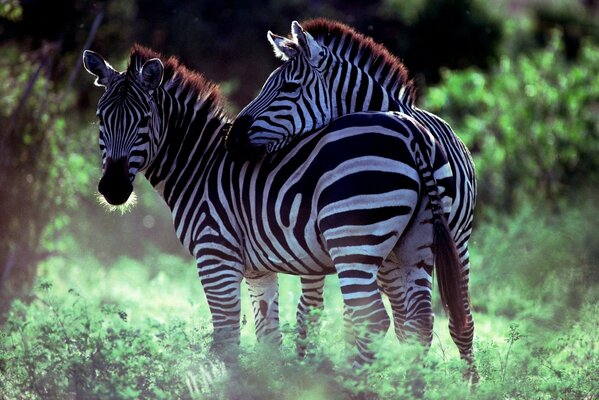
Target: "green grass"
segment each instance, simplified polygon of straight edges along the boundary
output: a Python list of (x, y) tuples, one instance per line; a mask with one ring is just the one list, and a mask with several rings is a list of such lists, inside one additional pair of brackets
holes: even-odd
[(8, 322), (0, 332), (0, 399), (118, 398), (273, 399), (412, 399), (424, 381), (424, 399), (598, 399), (599, 347), (595, 337), (599, 323), (596, 276), (589, 272), (597, 269), (595, 222), (591, 206), (551, 218), (542, 211), (523, 211), (515, 217), (478, 227), (473, 246), (472, 300), (476, 324), (476, 358), (482, 381), (473, 389), (463, 381), (464, 366), (447, 332), (445, 317), (437, 310), (434, 341), (426, 357), (416, 345), (397, 342), (391, 330), (383, 340), (377, 361), (360, 375), (353, 372), (345, 362), (350, 352), (344, 344), (341, 298), (335, 276), (327, 279), (325, 312), (320, 333), (311, 337), (310, 357), (298, 361), (294, 350), (295, 308), (300, 292), (297, 277), (280, 275), (281, 319), (284, 337), (282, 350), (262, 347), (256, 343), (250, 306), (244, 289), (240, 362), (236, 367), (227, 367), (210, 353), (210, 316), (192, 260), (163, 254), (149, 255), (143, 260), (121, 258), (106, 267), (87, 254), (51, 258), (40, 267), (37, 285), (28, 304), (15, 303)]

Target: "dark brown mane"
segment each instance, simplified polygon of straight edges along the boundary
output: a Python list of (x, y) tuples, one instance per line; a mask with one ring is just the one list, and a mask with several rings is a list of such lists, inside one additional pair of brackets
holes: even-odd
[(162, 84), (167, 89), (171, 87), (183, 88), (205, 101), (211, 101), (211, 109), (218, 112), (223, 110), (224, 99), (218, 86), (205, 78), (202, 74), (188, 69), (181, 63), (177, 57), (172, 56), (167, 58), (149, 48), (136, 44), (131, 47), (129, 63), (127, 69), (127, 75), (137, 73), (146, 61), (153, 58), (157, 58), (162, 61), (164, 68), (164, 74)]
[[(360, 56), (353, 60), (346, 60), (351, 62), (363, 64), (365, 57), (373, 61), (363, 69), (374, 78), (383, 78), (377, 81), (382, 84), (392, 93), (410, 102), (414, 101), (415, 90), (414, 83), (410, 79), (406, 66), (383, 45), (375, 42), (372, 38), (364, 35), (343, 23), (323, 18), (318, 18), (302, 22), (301, 26), (307, 31), (320, 43), (327, 47), (334, 53), (340, 56), (350, 53), (354, 56)], [(351, 46), (343, 45), (341, 50), (338, 45), (342, 38), (349, 38)], [(376, 72), (384, 70), (384, 76)], [(390, 75), (394, 78), (386, 82)], [(382, 64), (387, 68), (381, 68)]]

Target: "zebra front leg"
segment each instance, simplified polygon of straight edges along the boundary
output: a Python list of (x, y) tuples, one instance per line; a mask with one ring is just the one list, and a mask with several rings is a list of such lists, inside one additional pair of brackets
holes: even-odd
[(226, 362), (235, 362), (238, 356), (240, 341), (240, 286), (242, 278), (242, 274), (239, 268), (227, 265), (210, 263), (204, 264), (198, 261), (198, 271), (212, 317), (213, 333), (213, 341), (211, 350), (220, 356)]
[(320, 319), (320, 314), (324, 308), (323, 299), (325, 276), (300, 276), (302, 293), (298, 303), (296, 316), (298, 337), (297, 346), (298, 357), (305, 358), (308, 332), (307, 331), (319, 327)]
[(254, 313), (255, 325), (255, 329), (258, 342), (263, 343), (267, 343), (280, 346), (282, 339), (279, 323), (278, 296), (279, 298), (278, 287), (278, 278), (276, 273), (270, 272), (260, 274), (246, 277)]

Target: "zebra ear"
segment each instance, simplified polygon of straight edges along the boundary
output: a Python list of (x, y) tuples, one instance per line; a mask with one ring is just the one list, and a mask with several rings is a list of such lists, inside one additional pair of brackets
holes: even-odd
[(149, 91), (153, 91), (161, 84), (163, 77), (164, 68), (161, 60), (157, 58), (153, 58), (145, 62), (142, 67), (140, 71), (140, 80), (145, 89)]
[(268, 30), (267, 36), (268, 40), (271, 44), (273, 48), (276, 57), (284, 61), (294, 57), (297, 53), (297, 44), (289, 39), (275, 34)]
[(304, 52), (310, 61), (312, 65), (316, 66), (319, 62), (323, 55), (323, 49), (321, 45), (316, 41), (310, 33), (305, 31), (297, 21), (293, 21), (291, 28), (292, 34), (295, 40), (298, 44), (300, 49)]
[(84, 67), (88, 72), (96, 77), (94, 84), (97, 86), (101, 86), (106, 87), (111, 80), (115, 76), (119, 73), (98, 54), (94, 52), (86, 49), (83, 53), (83, 63)]

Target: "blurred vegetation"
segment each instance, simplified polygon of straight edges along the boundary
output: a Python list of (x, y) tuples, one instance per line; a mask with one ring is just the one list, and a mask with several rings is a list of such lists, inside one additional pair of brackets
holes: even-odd
[[(593, 0), (509, 1), (490, 3), (479, 0), (343, 1), (204, 1), (92, 0), (28, 1), (8, 0), (0, 5), (0, 324), (0, 398), (325, 398), (410, 398), (418, 381), (426, 381), (426, 398), (539, 399), (599, 397), (599, 388), (593, 378), (599, 368), (598, 345), (591, 334), (597, 327), (599, 236), (595, 202), (599, 172), (599, 7)], [(335, 277), (328, 279), (323, 334), (312, 338), (312, 358), (299, 362), (294, 355), (294, 309), (299, 293), (297, 279), (281, 277), (281, 315), (285, 331), (284, 349), (265, 360), (261, 348), (255, 344), (251, 310), (244, 300), (243, 354), (238, 368), (226, 369), (209, 354), (210, 316), (192, 263), (175, 238), (169, 212), (142, 177), (136, 182), (139, 204), (127, 215), (108, 213), (95, 202), (96, 185), (101, 172), (94, 112), (101, 91), (82, 70), (80, 58), (84, 47), (98, 51), (122, 70), (131, 44), (138, 42), (180, 59), (222, 85), (233, 113), (251, 99), (277, 63), (265, 38), (267, 29), (286, 36), (291, 21), (321, 16), (338, 19), (375, 38), (404, 60), (419, 85), (420, 105), (446, 119), (470, 147), (477, 166), (479, 198), (472, 250), (471, 298), (477, 325), (476, 355), (482, 380), (475, 394), (461, 380), (463, 367), (445, 329), (446, 320), (437, 316), (436, 331), (439, 337), (425, 363), (416, 362), (419, 352), (387, 335), (385, 352), (366, 374), (360, 377), (344, 367), (345, 352), (341, 329), (342, 304)]]
[(428, 90), (423, 107), (444, 117), (465, 142), (474, 156), (479, 184), (479, 203), (485, 212), (514, 211), (528, 201), (540, 202), (547, 201), (555, 204), (582, 188), (591, 186), (599, 182), (599, 46), (585, 42), (576, 63), (567, 62), (560, 35), (555, 34), (548, 46), (525, 55), (503, 56), (492, 70), (486, 73), (476, 69), (461, 71), (444, 70), (442, 84)]
[(476, 233), (473, 249), (472, 299), (477, 326), (476, 354), (481, 380), (474, 392), (463, 382), (464, 367), (446, 329), (447, 319), (438, 311), (433, 346), (423, 361), (420, 348), (406, 343), (399, 345), (391, 332), (380, 345), (386, 348), (364, 374), (357, 374), (344, 362), (350, 351), (344, 343), (342, 315), (343, 307), (336, 277), (327, 278), (325, 307), (320, 334), (311, 335), (307, 360), (298, 360), (295, 353), (293, 312), (300, 293), (297, 280), (289, 276), (281, 276), (281, 318), (285, 339), (280, 352), (256, 344), (250, 302), (242, 304), (242, 352), (239, 365), (226, 367), (210, 353), (210, 315), (200, 286), (186, 259), (161, 254), (138, 259), (121, 258), (107, 268), (92, 257), (56, 256), (42, 263), (43, 278), (38, 281), (29, 306), (17, 301), (0, 336), (0, 398), (168, 399), (414, 399), (418, 382), (426, 382), (425, 399), (594, 399), (599, 392), (596, 380), (599, 351), (594, 335), (599, 319), (598, 261), (599, 235), (593, 232), (599, 221), (591, 201), (560, 216), (551, 215), (544, 210), (524, 209), (496, 223), (486, 225)]
[[(48, 78), (55, 49), (49, 45), (34, 53), (21, 53), (13, 46), (3, 47), (0, 52), (3, 65), (0, 69), (0, 125), (3, 131), (0, 140), (0, 161), (2, 168), (0, 175), (0, 219), (4, 223), (0, 233), (0, 249), (1, 283), (9, 282), (8, 288), (0, 293), (0, 316), (6, 312), (13, 293), (22, 293), (32, 288), (27, 286), (33, 282), (36, 265), (48, 255), (51, 249), (44, 245), (45, 236), (52, 229), (68, 223), (65, 216), (54, 220), (52, 213), (56, 208), (74, 206), (74, 188), (85, 164), (81, 155), (71, 151), (66, 140), (64, 117), (60, 116), (60, 104), (64, 104), (61, 94), (55, 91), (53, 82)], [(8, 60), (19, 59), (19, 64), (3, 64)], [(88, 177), (83, 173), (83, 180)]]

